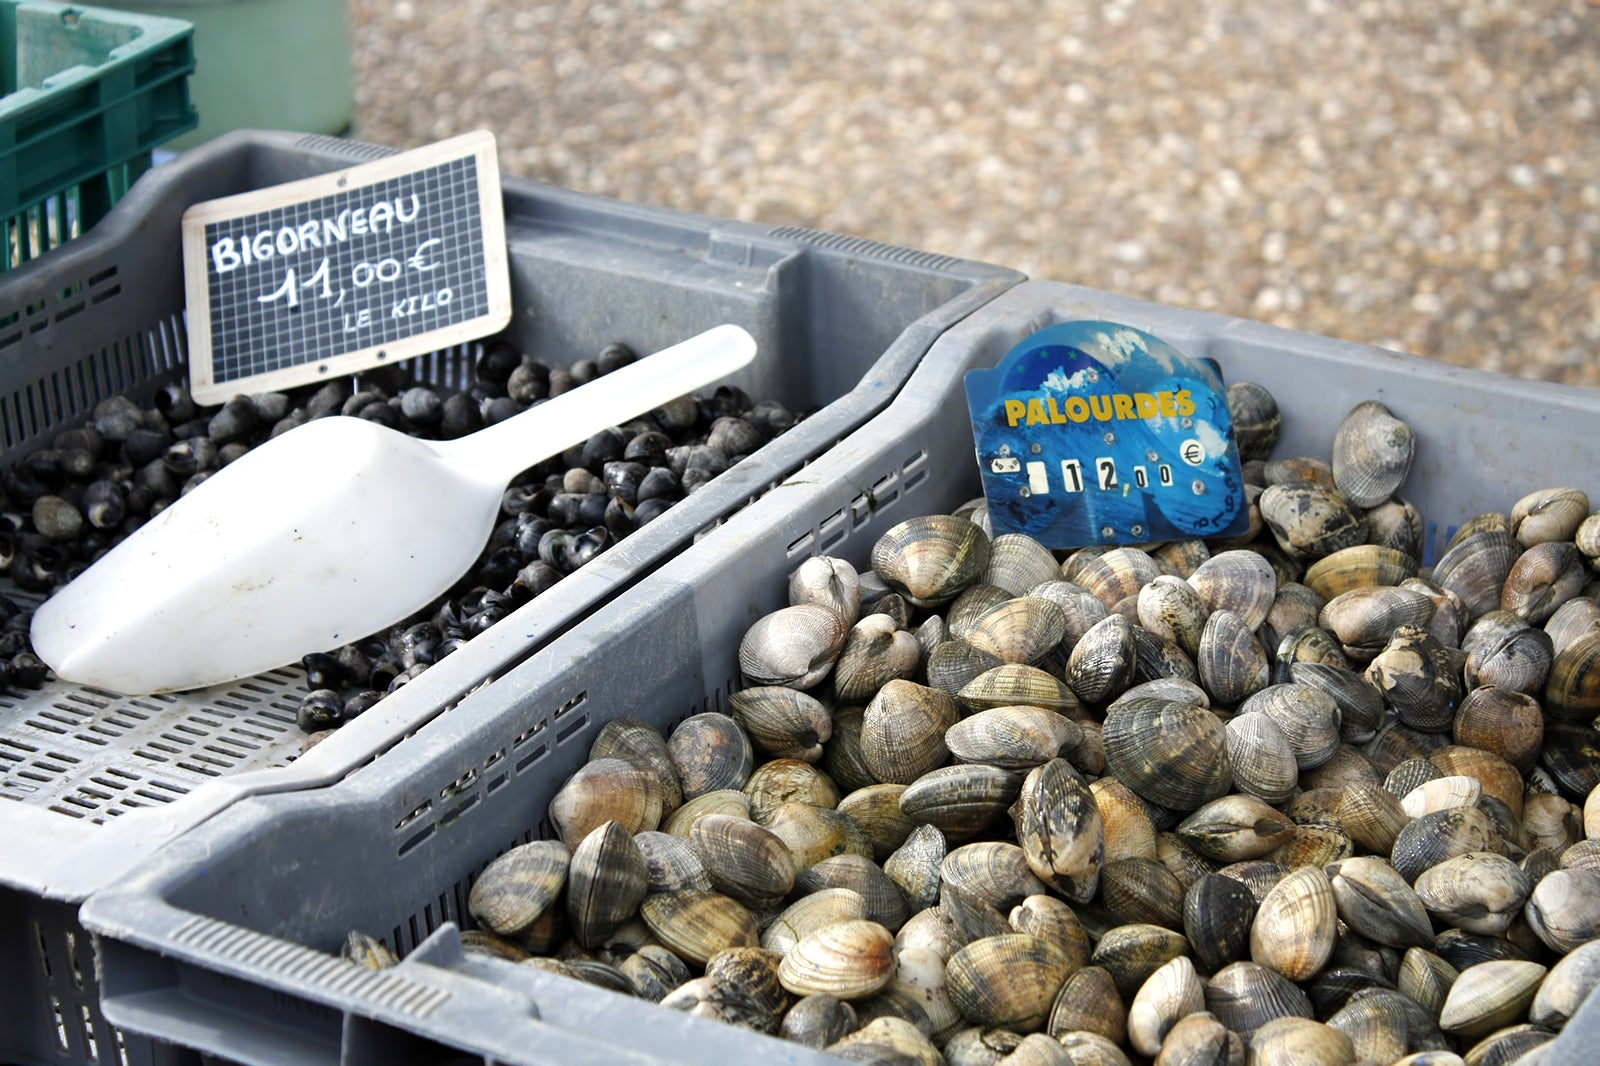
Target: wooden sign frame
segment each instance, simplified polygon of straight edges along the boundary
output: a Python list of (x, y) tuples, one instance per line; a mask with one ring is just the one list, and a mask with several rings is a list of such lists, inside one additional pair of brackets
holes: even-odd
[[(506, 327), (512, 313), (500, 178), (493, 134), (480, 131), (336, 172), (193, 205), (183, 215), (182, 232), (191, 392), (200, 403), (220, 403), (237, 394), (279, 390), (351, 373), (487, 336)], [(471, 282), (462, 291), (438, 279)], [(361, 251), (386, 253), (350, 262)]]

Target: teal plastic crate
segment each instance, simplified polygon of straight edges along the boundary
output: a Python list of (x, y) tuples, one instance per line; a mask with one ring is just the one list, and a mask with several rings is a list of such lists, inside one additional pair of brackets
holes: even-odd
[(10, 269), (67, 242), (97, 223), (151, 164), (152, 149), (197, 125), (197, 114), (190, 102), (188, 80), (195, 67), (192, 25), (185, 21), (40, 0), (0, 0), (0, 163), (0, 218), (4, 225), (4, 247), (0, 249), (0, 270)]

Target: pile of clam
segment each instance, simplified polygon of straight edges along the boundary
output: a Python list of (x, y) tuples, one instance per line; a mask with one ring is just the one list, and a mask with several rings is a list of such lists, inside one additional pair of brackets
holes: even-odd
[[(1600, 527), (1581, 491), (1551, 488), (1464, 524), (1429, 573), (1420, 569), (1422, 523), (1397, 492), (1412, 462), (1413, 432), (1375, 402), (1352, 410), (1333, 442), (1331, 464), (1310, 457), (1265, 462), (1277, 438), (1277, 406), (1259, 386), (1235, 385), (1229, 394), (1250, 488), (1252, 532), (1243, 538), (1054, 553), (1018, 534), (991, 535), (982, 503), (898, 523), (872, 547), (868, 572), (837, 558), (811, 558), (791, 576), (788, 606), (757, 621), (738, 650), (746, 686), (723, 713), (695, 714), (664, 735), (636, 717), (611, 720), (547, 810), (559, 838), (518, 846), (487, 866), (470, 891), (468, 950), (529, 962), (593, 984), (863, 1061), (969, 1064), (1473, 1064), (1536, 1063), (1600, 977), (1600, 608), (1589, 579)], [(355, 938), (348, 954), (381, 965), (382, 948)]]
[[(235, 396), (222, 405), (199, 406), (180, 382), (161, 388), (144, 407), (121, 395), (97, 403), (85, 425), (60, 432), (45, 446), (0, 472), (0, 573), (26, 594), (50, 595), (154, 516), (251, 448), (305, 422), (335, 415), (356, 416), (423, 439), (453, 439), (494, 424), (635, 360), (633, 351), (616, 343), (566, 369), (546, 365), (499, 337), (488, 340), (466, 390), (437, 389), (398, 365), (288, 391)], [(524, 471), (503, 494), (500, 520), (471, 571), (435, 603), (390, 630), (305, 659), (308, 687), (297, 718), (308, 734), (333, 728), (362, 712), (486, 629), (795, 424), (796, 416), (774, 400), (756, 400), (726, 385), (704, 398), (682, 397), (622, 426), (606, 428), (564, 454)], [(32, 611), (0, 594), (0, 686), (38, 687), (48, 675), (26, 639)]]

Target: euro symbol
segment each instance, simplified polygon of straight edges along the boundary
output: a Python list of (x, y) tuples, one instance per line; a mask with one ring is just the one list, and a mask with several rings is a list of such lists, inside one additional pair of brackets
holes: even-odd
[(1180, 447), (1180, 454), (1182, 458), (1188, 465), (1197, 466), (1201, 464), (1205, 458), (1204, 448), (1198, 440), (1190, 439), (1182, 443)]
[(428, 262), (424, 257), (424, 252), (432, 245), (442, 244), (441, 239), (433, 238), (422, 243), (407, 261), (408, 265), (418, 272), (426, 272), (436, 268), (441, 264), (434, 262)]

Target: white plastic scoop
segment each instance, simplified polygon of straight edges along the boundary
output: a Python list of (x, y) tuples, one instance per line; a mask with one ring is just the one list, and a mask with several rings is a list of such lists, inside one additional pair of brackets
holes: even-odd
[(447, 590), (474, 563), (497, 520), (503, 489), (515, 474), (591, 436), (747, 366), (755, 354), (754, 340), (739, 326), (722, 325), (636, 362), (502, 422), (455, 441), (423, 441), (357, 417), (330, 417), (307, 423), (247, 453), (154, 518), (37, 609), (30, 632), (35, 653), (64, 680), (129, 695), (196, 688), (246, 677), (358, 639), (398, 622)]

